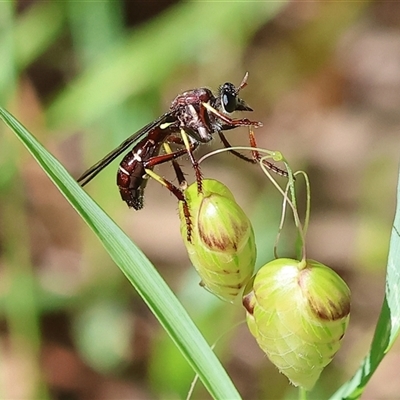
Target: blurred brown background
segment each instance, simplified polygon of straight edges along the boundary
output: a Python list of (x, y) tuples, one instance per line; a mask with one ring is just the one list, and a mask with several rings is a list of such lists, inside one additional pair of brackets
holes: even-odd
[[(400, 2), (299, 2), (277, 3), (107, 1), (102, 3), (20, 1), (0, 3), (0, 104), (12, 112), (76, 177), (131, 134), (167, 110), (172, 99), (183, 90), (204, 86), (216, 89), (224, 81), (239, 84), (245, 72), (249, 70), (249, 86), (240, 94), (255, 111), (245, 116), (265, 123), (256, 131), (259, 147), (282, 151), (294, 170), (303, 169), (310, 175), (312, 198), (311, 220), (307, 240), (308, 256), (334, 268), (348, 282), (353, 294), (351, 323), (339, 353), (323, 374), (313, 397), (326, 398), (354, 373), (369, 347), (383, 298), (386, 259), (394, 210), (399, 157), (400, 105)], [(0, 125), (0, 322), (0, 397), (6, 399), (50, 398), (63, 399), (185, 398), (194, 373), (95, 238), (8, 129)], [(241, 308), (224, 304), (200, 288), (180, 238), (176, 199), (152, 180), (147, 186), (144, 211), (134, 212), (121, 202), (115, 182), (118, 160), (87, 186), (87, 191), (145, 252), (183, 303), (211, 344), (227, 331), (215, 349), (244, 399), (275, 399), (297, 395), (257, 347), (244, 324), (230, 328), (245, 317)], [(221, 180), (229, 186), (254, 223), (259, 251), (258, 267), (270, 260), (279, 222), (281, 198), (260, 170), (224, 153), (204, 162), (203, 175)], [(363, 399), (399, 399), (400, 385), (398, 378), (399, 349), (396, 345), (384, 360), (365, 392)], [(280, 255), (294, 256), (290, 217), (279, 248)], [(247, 145), (247, 129), (226, 133), (233, 144)], [(200, 383), (192, 398), (209, 398)], [(174, 178), (169, 165), (156, 169), (163, 176)], [(211, 146), (203, 146), (199, 155), (222, 145), (216, 139)], [(188, 161), (181, 160), (190, 181), (194, 178)]]

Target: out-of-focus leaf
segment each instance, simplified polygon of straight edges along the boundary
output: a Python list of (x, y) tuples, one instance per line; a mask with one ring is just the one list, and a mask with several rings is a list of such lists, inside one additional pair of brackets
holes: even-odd
[(13, 93), (16, 79), (15, 56), (14, 52), (15, 52), (13, 32), (14, 20), (14, 6), (12, 2), (0, 2), (0, 58), (1, 62), (0, 75), (0, 102), (4, 103)]
[(23, 70), (54, 43), (59, 37), (63, 30), (66, 21), (63, 2), (37, 2), (28, 9), (28, 10), (18, 18), (15, 28), (15, 54), (16, 60), (19, 70)]
[(385, 295), (381, 311), (370, 350), (353, 378), (343, 385), (332, 397), (332, 399), (355, 399), (360, 397), (369, 381), (382, 360), (391, 347), (398, 336), (400, 331), (400, 293), (399, 289), (400, 285), (400, 175), (399, 173), (396, 213), (393, 225), (388, 259), (386, 281), (386, 288)]
[[(278, 10), (284, 6), (286, 2), (255, 2), (251, 4), (244, 2), (205, 2), (184, 2), (170, 8), (166, 12), (134, 31), (127, 39), (117, 43), (98, 60), (89, 67), (55, 98), (48, 110), (48, 119), (53, 128), (58, 129), (67, 124), (71, 127), (89, 124), (100, 115), (105, 114), (111, 107), (121, 103), (129, 97), (149, 88), (159, 86), (177, 65), (201, 57), (200, 50), (213, 45), (212, 41), (220, 37), (239, 45), (254, 32), (263, 23), (274, 17)], [(206, 30), (202, 22), (207, 20)]]

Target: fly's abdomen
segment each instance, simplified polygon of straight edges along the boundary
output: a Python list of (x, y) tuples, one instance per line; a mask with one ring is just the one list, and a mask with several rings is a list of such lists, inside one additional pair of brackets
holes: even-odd
[(134, 208), (135, 210), (139, 210), (143, 208), (143, 200), (144, 190), (148, 180), (145, 176), (145, 170), (143, 164), (139, 158), (138, 160), (137, 154), (133, 152), (129, 152), (124, 158), (120, 164), (117, 175), (117, 183), (122, 200), (126, 202), (128, 206)]

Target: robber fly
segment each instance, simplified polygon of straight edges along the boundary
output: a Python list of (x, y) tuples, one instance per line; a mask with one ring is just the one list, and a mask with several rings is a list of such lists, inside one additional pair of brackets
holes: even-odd
[[(263, 126), (260, 122), (252, 121), (245, 119), (231, 119), (228, 114), (237, 111), (253, 111), (238, 95), (240, 91), (247, 85), (247, 72), (240, 85), (236, 87), (228, 82), (221, 85), (215, 95), (208, 88), (199, 88), (186, 91), (179, 95), (172, 101), (169, 111), (150, 123), (128, 138), (115, 149), (81, 175), (77, 181), (83, 186), (89, 182), (104, 168), (128, 148), (133, 145), (132, 149), (126, 154), (120, 164), (117, 175), (117, 182), (122, 200), (126, 202), (128, 206), (138, 210), (143, 207), (144, 190), (148, 180), (148, 173), (157, 165), (174, 160), (188, 153), (195, 170), (199, 190), (201, 190), (201, 174), (193, 153), (200, 144), (211, 141), (215, 133), (218, 133), (225, 147), (231, 147), (222, 132), (242, 126)], [(160, 155), (161, 148), (165, 143), (172, 143), (186, 147)], [(160, 177), (166, 187), (177, 196), (182, 201), (182, 192), (167, 181)], [(253, 160), (231, 150), (236, 155), (249, 161)], [(181, 138), (187, 134), (188, 144)]]

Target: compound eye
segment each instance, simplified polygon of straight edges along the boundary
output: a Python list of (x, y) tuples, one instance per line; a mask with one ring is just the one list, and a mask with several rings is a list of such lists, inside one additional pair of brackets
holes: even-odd
[(227, 88), (227, 90), (223, 91), (222, 94), (222, 104), (226, 112), (230, 113), (236, 110), (237, 106), (237, 97), (236, 92), (234, 89), (233, 91)]

